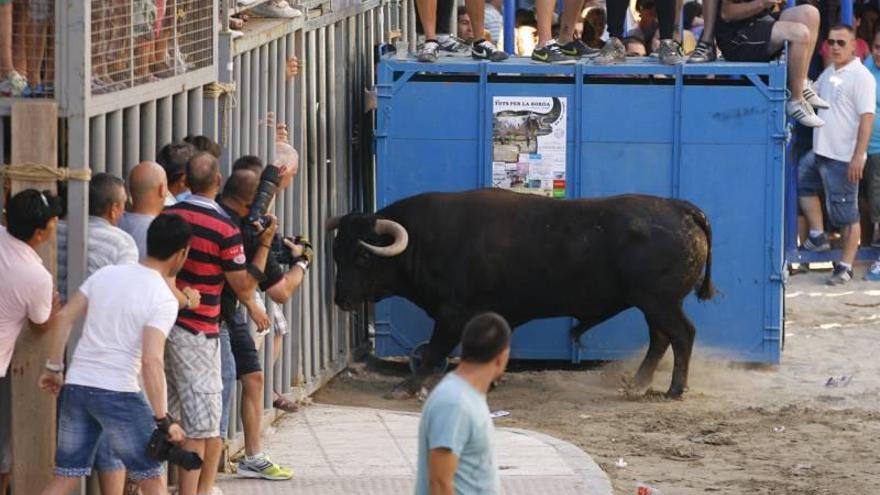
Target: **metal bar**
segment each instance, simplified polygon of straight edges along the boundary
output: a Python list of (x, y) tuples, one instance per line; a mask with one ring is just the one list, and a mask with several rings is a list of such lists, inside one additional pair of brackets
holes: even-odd
[(172, 108), (172, 96), (167, 96), (157, 101), (157, 142), (158, 149), (172, 142), (172, 129), (173, 125)]
[(504, 51), (512, 55), (515, 53), (515, 20), (516, 0), (503, 0), (503, 10), (504, 30), (503, 28)]
[(188, 125), (188, 95), (186, 91), (182, 91), (173, 95), (173, 136), (175, 141), (179, 141), (190, 134), (187, 127)]
[(108, 114), (107, 129), (107, 142), (106, 171), (118, 177), (122, 177), (122, 173), (123, 151), (122, 147), (123, 141), (123, 117), (121, 109)]
[[(327, 41), (327, 31), (330, 27), (319, 28), (318, 35), (319, 59), (321, 66), (318, 75), (318, 129), (319, 133), (318, 176), (318, 194), (317, 224), (320, 225), (322, 219), (327, 217), (328, 175), (329, 164), (328, 155), (329, 142), (328, 115), (328, 78), (329, 66), (333, 64), (329, 57), (329, 49)], [(329, 322), (327, 316), (327, 306), (323, 297), (326, 292), (325, 287), (323, 264), (319, 262), (320, 269), (318, 274), (317, 296), (319, 321), (321, 370), (328, 366), (329, 349)], [(326, 232), (322, 229), (318, 229), (318, 246), (319, 252), (324, 253)]]
[(232, 108), (231, 115), (228, 121), (224, 119), (225, 124), (229, 129), (229, 137), (231, 141), (231, 156), (238, 157), (242, 155), (241, 140), (241, 132), (240, 132), (242, 117), (243, 88), (242, 87), (243, 83), (241, 75), (243, 60), (242, 55), (234, 58), (233, 67), (233, 80), (235, 84), (235, 99), (238, 103)]
[[(288, 105), (287, 120), (294, 148), (300, 153), (300, 172), (289, 193), (290, 203), (296, 212), (293, 221), (293, 231), (299, 233), (308, 233), (305, 215), (303, 196), (306, 164), (306, 151), (303, 137), (305, 126), (304, 122), (306, 97), (305, 76), (302, 74), (287, 83)], [(289, 343), (289, 349), (285, 349), (286, 353), (291, 359), (291, 375), (285, 382), (292, 385), (299, 385), (304, 382), (305, 368), (302, 343), (304, 331), (305, 311), (305, 293), (309, 288), (303, 285), (295, 294), (290, 305), (290, 337), (285, 341)], [(300, 30), (286, 37), (287, 53), (296, 55), (301, 62), (305, 62), (305, 34)], [(305, 66), (306, 74), (310, 68)]]
[(188, 103), (187, 120), (188, 134), (198, 135), (203, 134), (203, 91), (202, 87), (198, 87), (191, 90), (189, 90), (187, 98)]
[(672, 198), (680, 198), (681, 169), (682, 145), (682, 114), (684, 77), (682, 73), (682, 65), (678, 64), (676, 72), (673, 99), (673, 116), (672, 163), (672, 176), (671, 189), (670, 193)]
[(122, 169), (123, 173), (122, 178), (127, 180), (128, 171), (140, 161), (140, 142), (142, 137), (140, 130), (140, 105), (135, 105), (124, 110), (124, 127), (125, 131), (123, 135), (123, 156)]
[(266, 163), (270, 163), (269, 147), (270, 143), (275, 141), (269, 139), (269, 121), (268, 92), (269, 86), (268, 82), (269, 76), (269, 58), (268, 45), (264, 45), (259, 48), (260, 65), (260, 69), (257, 75), (259, 82), (259, 115), (258, 113), (259, 124), (256, 128), (258, 137), (258, 156), (262, 157)]
[(145, 160), (155, 160), (157, 154), (156, 129), (156, 100), (142, 104), (140, 112), (140, 127), (141, 131), (140, 148), (140, 156)]
[(90, 153), (89, 156), (90, 160), (89, 165), (93, 173), (106, 172), (106, 136), (107, 128), (106, 115), (100, 115), (89, 119), (89, 133), (88, 131)]
[(242, 61), (240, 74), (241, 80), (239, 96), (240, 114), (240, 119), (236, 130), (240, 137), (240, 145), (237, 156), (251, 154), (250, 142), (251, 110), (251, 76), (252, 72), (251, 61), (251, 56), (252, 52), (248, 51), (242, 57)]
[(260, 90), (261, 60), (260, 51), (257, 49), (252, 51), (251, 60), (251, 70), (249, 74), (251, 91), (250, 100), (250, 107), (251, 109), (250, 120), (244, 124), (243, 132), (250, 132), (248, 153), (264, 157), (265, 155), (261, 153), (260, 144), (260, 132), (265, 115), (260, 104)]
[(97, 94), (90, 97), (89, 104), (85, 107), (90, 116), (102, 113), (107, 113), (123, 106), (141, 104), (165, 95), (170, 95), (180, 91), (193, 89), (217, 81), (217, 73), (213, 66), (202, 68), (194, 69), (182, 75), (161, 80), (147, 84), (138, 85), (130, 88), (104, 94)]
[[(317, 156), (318, 146), (317, 133), (313, 130), (317, 129), (317, 74), (320, 69), (317, 59), (316, 50), (317, 37), (315, 30), (307, 33), (307, 46), (308, 88), (307, 92), (309, 104), (306, 129), (312, 129), (307, 133), (308, 149), (308, 164), (306, 177), (308, 186), (306, 196), (309, 219), (309, 237), (315, 239), (319, 235), (316, 216), (317, 207), (316, 198), (318, 160)], [(317, 318), (318, 313), (316, 292), (318, 280), (314, 270), (309, 275), (309, 288), (306, 301), (308, 305), (308, 319), (304, 334), (303, 348), (307, 366), (306, 371), (306, 379), (310, 381), (318, 373), (320, 366), (315, 357), (320, 355), (316, 350), (318, 339), (314, 332), (318, 325)]]

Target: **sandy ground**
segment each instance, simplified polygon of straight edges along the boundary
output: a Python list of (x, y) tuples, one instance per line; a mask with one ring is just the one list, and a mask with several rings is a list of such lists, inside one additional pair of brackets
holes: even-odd
[[(514, 363), (501, 386), (490, 394), (490, 408), (510, 411), (510, 416), (496, 421), (498, 425), (533, 429), (568, 440), (588, 452), (610, 476), (617, 494), (635, 494), (638, 482), (649, 483), (667, 495), (716, 493), (733, 494), (875, 494), (880, 480), (880, 330), (880, 283), (856, 281), (841, 289), (822, 286), (828, 272), (815, 272), (793, 276), (788, 285), (786, 299), (786, 338), (782, 365), (753, 367), (701, 360), (699, 348), (691, 366), (690, 389), (684, 401), (668, 401), (653, 394), (628, 394), (620, 386), (622, 374), (635, 372), (639, 358), (598, 367), (539, 367), (529, 363)], [(381, 396), (406, 374), (404, 365), (374, 361), (352, 367), (314, 397), (317, 402), (414, 411), (421, 407), (419, 400), (399, 401), (385, 400)], [(671, 350), (657, 374), (653, 388), (665, 391), (670, 381)], [(851, 376), (845, 386), (826, 386), (829, 377)], [(616, 466), (621, 457), (627, 466)]]

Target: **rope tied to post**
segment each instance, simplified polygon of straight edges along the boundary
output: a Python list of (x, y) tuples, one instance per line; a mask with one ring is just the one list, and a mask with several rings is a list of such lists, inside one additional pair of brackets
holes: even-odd
[(223, 105), (222, 116), (221, 142), (222, 146), (227, 144), (228, 127), (232, 109), (237, 106), (237, 99), (235, 95), (237, 87), (235, 82), (224, 83), (218, 82), (213, 82), (206, 85), (203, 90), (203, 96), (207, 98), (218, 99), (224, 96), (226, 97)]
[(55, 167), (47, 165), (26, 162), (22, 164), (8, 165), (0, 166), (0, 176), (7, 177), (14, 180), (33, 182), (66, 181), (76, 180), (77, 181), (89, 182), (91, 178), (91, 172), (90, 168), (75, 169)]

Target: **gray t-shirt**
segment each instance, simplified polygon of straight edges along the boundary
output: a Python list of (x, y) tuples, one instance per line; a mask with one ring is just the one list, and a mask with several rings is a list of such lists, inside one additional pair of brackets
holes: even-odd
[(485, 395), (475, 389), (454, 371), (447, 375), (431, 393), (423, 409), (419, 427), (418, 473), (415, 489), (415, 495), (430, 495), (428, 464), (430, 450), (437, 448), (446, 448), (458, 457), (458, 466), (454, 478), (455, 493), (459, 495), (482, 494), (492, 495), (500, 492), (500, 483), (493, 445), (494, 428)]
[(140, 261), (146, 257), (147, 249), (147, 231), (155, 216), (137, 213), (125, 212), (119, 222), (118, 227), (133, 237), (137, 246)]

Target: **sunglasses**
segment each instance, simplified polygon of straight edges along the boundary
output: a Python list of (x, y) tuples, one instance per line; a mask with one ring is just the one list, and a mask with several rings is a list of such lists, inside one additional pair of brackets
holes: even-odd
[(838, 39), (830, 39), (830, 38), (826, 40), (826, 42), (829, 46), (834, 46), (835, 44), (840, 47), (844, 47), (848, 45), (848, 40)]

